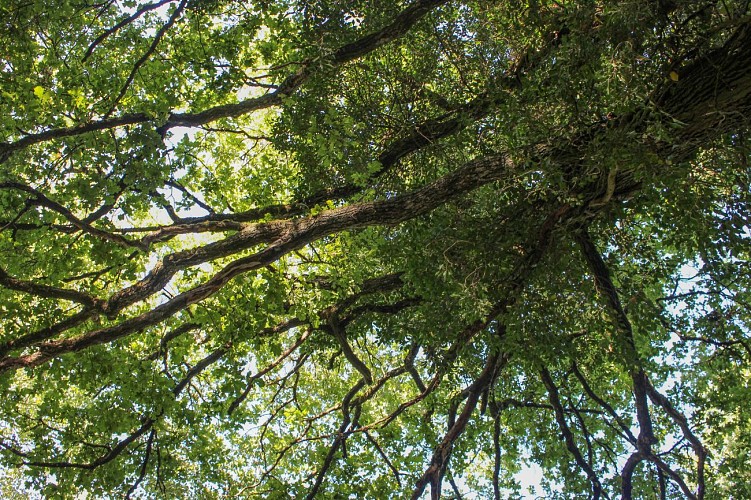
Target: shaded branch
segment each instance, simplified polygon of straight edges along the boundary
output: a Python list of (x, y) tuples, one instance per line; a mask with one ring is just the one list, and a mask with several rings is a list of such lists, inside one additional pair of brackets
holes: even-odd
[(350, 407), (350, 403), (358, 391), (366, 385), (365, 379), (361, 379), (350, 390), (345, 396), (342, 402), (342, 407), (343, 419), (336, 436), (323, 463), (318, 472), (314, 484), (305, 499), (312, 500), (318, 492), (324, 480), (326, 473), (333, 462), (334, 457), (339, 448), (344, 446), (347, 435), (346, 431), (351, 422)]
[(574, 436), (565, 418), (563, 407), (560, 400), (558, 389), (555, 384), (550, 373), (544, 366), (540, 372), (543, 383), (547, 390), (550, 402), (554, 409), (555, 417), (557, 423), (566, 444), (567, 449), (573, 456), (577, 464), (585, 473), (591, 484), (592, 492), (592, 498), (596, 500), (599, 499), (602, 493), (602, 486), (597, 476), (590, 463), (585, 460), (580, 451), (575, 441)]
[(590, 268), (595, 280), (595, 285), (599, 293), (604, 296), (608, 307), (614, 314), (618, 335), (618, 343), (621, 357), (628, 369), (631, 376), (638, 421), (640, 430), (637, 442), (639, 449), (646, 455), (650, 454), (651, 445), (657, 441), (654, 435), (647, 399), (648, 378), (643, 369), (635, 345), (631, 324), (622, 307), (615, 287), (610, 277), (610, 273), (605, 263), (590, 237), (585, 227), (576, 235), (583, 255)]
[(638, 465), (644, 458), (644, 454), (638, 451), (636, 451), (629, 456), (621, 471), (621, 500), (632, 500), (633, 482), (633, 475), (635, 470)]
[[(656, 455), (649, 456), (649, 461), (653, 462), (656, 466), (676, 483), (683, 492), (687, 499), (694, 500), (701, 498), (694, 494), (677, 472), (673, 471), (667, 464)], [(702, 496), (703, 492), (701, 492)]]
[(431, 498), (437, 500), (440, 496), (442, 477), (445, 471), (451, 451), (455, 442), (463, 432), (479, 400), (480, 396), (492, 379), (494, 374), (498, 368), (497, 364), (505, 359), (499, 353), (489, 357), (482, 372), (467, 389), (467, 398), (461, 413), (445, 435), (440, 444), (435, 448), (430, 465), (418, 480), (411, 498), (415, 500), (419, 499), (429, 483), (431, 487)]
[(637, 441), (630, 428), (608, 403), (595, 394), (587, 380), (579, 369), (575, 361), (572, 365), (572, 371), (581, 384), (588, 396), (599, 405), (613, 418), (629, 441), (634, 445), (636, 445)]
[(500, 487), (501, 454), (500, 438), (501, 428), (500, 415), (496, 414), (494, 418), (493, 431), (493, 440), (494, 460), (492, 480), (494, 495), (494, 500), (500, 500), (502, 499)]
[(340, 345), (342, 352), (347, 360), (362, 376), (365, 382), (369, 385), (373, 383), (372, 373), (365, 363), (361, 360), (353, 350), (347, 339), (345, 330), (341, 326), (336, 316), (336, 312), (332, 311), (327, 314), (328, 325), (328, 329)]
[(124, 498), (129, 499), (132, 494), (145, 477), (152, 450), (153, 442), (156, 435), (156, 430), (152, 429), (147, 440), (146, 448), (139, 474), (136, 480), (126, 493)]

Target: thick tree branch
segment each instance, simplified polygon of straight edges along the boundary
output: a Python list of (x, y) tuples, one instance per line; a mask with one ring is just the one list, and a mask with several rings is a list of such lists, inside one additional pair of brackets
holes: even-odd
[(335, 311), (329, 311), (326, 315), (328, 323), (328, 331), (332, 334), (339, 344), (346, 359), (362, 376), (367, 385), (373, 384), (373, 377), (371, 371), (367, 366), (357, 355), (353, 350), (346, 336), (346, 332), (340, 323)]
[[(292, 94), (318, 70), (328, 65), (338, 66), (362, 56), (404, 35), (421, 19), (432, 10), (449, 0), (417, 0), (397, 15), (392, 23), (377, 31), (363, 37), (359, 40), (345, 45), (334, 51), (332, 55), (303, 61), (299, 70), (286, 78), (275, 91), (259, 97), (252, 98), (233, 104), (220, 105), (197, 113), (171, 113), (166, 121), (158, 128), (161, 134), (174, 127), (196, 127), (224, 118), (235, 118), (257, 110), (280, 105), (284, 97)], [(42, 142), (128, 125), (151, 122), (152, 118), (144, 113), (135, 113), (101, 120), (71, 127), (52, 129), (28, 135), (12, 143), (0, 143), (0, 164), (7, 160), (12, 153)]]
[(216, 243), (169, 256), (140, 282), (116, 295), (103, 306), (105, 311), (110, 314), (147, 297), (163, 287), (179, 269), (235, 253), (263, 242), (275, 242), (259, 252), (236, 260), (202, 284), (177, 296), (152, 310), (114, 326), (97, 330), (66, 339), (41, 344), (37, 353), (17, 357), (0, 359), (0, 371), (22, 367), (35, 366), (64, 353), (77, 351), (92, 345), (110, 342), (158, 323), (191, 305), (213, 295), (234, 277), (268, 265), (290, 252), (300, 248), (323, 236), (374, 225), (393, 225), (424, 214), (451, 199), (500, 178), (511, 165), (504, 156), (494, 156), (473, 161), (453, 173), (408, 194), (388, 200), (347, 206), (302, 219), (248, 225), (238, 234)]
[(612, 310), (614, 315), (618, 334), (618, 346), (622, 360), (628, 369), (632, 380), (635, 402), (640, 431), (637, 440), (640, 452), (648, 456), (651, 452), (651, 445), (656, 442), (652, 427), (647, 400), (648, 379), (635, 346), (631, 324), (622, 307), (615, 287), (610, 277), (610, 273), (604, 261), (585, 228), (576, 235), (584, 257), (595, 279), (595, 284), (598, 290), (605, 298), (608, 308)]

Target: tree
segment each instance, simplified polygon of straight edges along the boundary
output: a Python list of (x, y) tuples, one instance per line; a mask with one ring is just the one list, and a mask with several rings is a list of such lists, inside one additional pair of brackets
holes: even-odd
[(4, 495), (179, 497), (420, 498), (426, 496), (524, 497), (516, 476), (525, 464), (536, 463), (544, 473), (540, 486), (552, 497), (721, 498), (750, 496), (749, 338), (750, 184), (748, 129), (751, 106), (751, 12), (745, 0), (640, 2), (436, 0), (303, 1), (163, 0), (152, 2), (7, 0), (2, 6), (0, 93), (0, 322), (0, 452)]

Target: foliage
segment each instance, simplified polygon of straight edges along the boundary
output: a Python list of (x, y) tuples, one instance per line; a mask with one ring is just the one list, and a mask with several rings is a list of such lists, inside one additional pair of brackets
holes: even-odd
[(751, 395), (750, 205), (751, 32), (748, 1), (658, 2), (430, 0), (397, 1), (79, 0), (9, 0), (0, 5), (0, 328), (0, 489), (2, 496), (190, 498), (251, 497), (391, 498), (437, 496), (524, 497), (518, 473), (534, 463), (547, 498), (740, 498), (750, 495)]

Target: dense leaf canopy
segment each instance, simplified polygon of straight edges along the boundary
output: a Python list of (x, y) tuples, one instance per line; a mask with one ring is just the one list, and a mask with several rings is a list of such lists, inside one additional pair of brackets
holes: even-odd
[(526, 497), (519, 474), (530, 467), (541, 473), (537, 491), (549, 498), (738, 498), (751, 496), (751, 298), (749, 124), (751, 113), (751, 13), (748, 1), (436, 0), (60, 0), (3, 0), (0, 14), (0, 495), (49, 497), (282, 498)]

